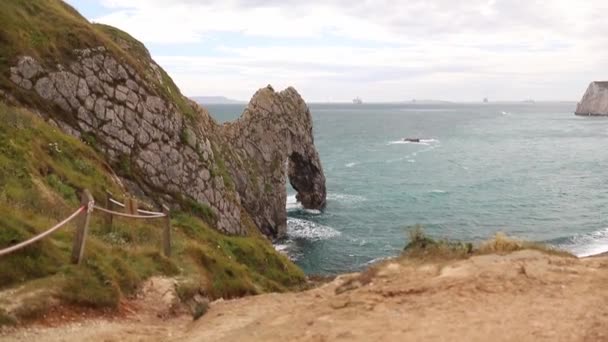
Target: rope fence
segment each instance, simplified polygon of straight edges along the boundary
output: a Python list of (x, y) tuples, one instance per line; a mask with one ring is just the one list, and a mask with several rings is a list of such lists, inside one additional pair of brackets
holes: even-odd
[(114, 204), (124, 208), (126, 206), (122, 203), (117, 201), (112, 198), (109, 198), (109, 201)]
[(87, 208), (84, 206), (82, 206), (75, 211), (75, 212), (65, 219), (46, 231), (35, 236), (25, 241), (21, 242), (17, 244), (4, 249), (0, 250), (0, 256), (3, 256), (18, 250), (26, 247), (42, 239), (56, 231), (68, 223), (76, 217), (83, 211)]
[[(162, 240), (164, 256), (170, 257), (171, 253), (171, 231), (170, 212), (169, 208), (163, 205), (162, 212), (158, 212), (138, 209), (136, 200), (131, 198), (124, 204), (112, 198), (110, 193), (107, 192), (106, 202), (107, 208), (96, 205), (94, 199), (88, 190), (85, 189), (81, 196), (81, 205), (76, 211), (59, 223), (47, 230), (29, 239), (0, 250), (0, 257), (9, 254), (26, 247), (50, 235), (78, 217), (80, 218), (74, 237), (71, 260), (75, 264), (80, 264), (84, 257), (85, 245), (91, 214), (96, 210), (107, 214), (107, 223), (111, 229), (112, 221), (113, 216), (135, 219), (155, 219), (164, 218), (163, 241)], [(126, 212), (120, 212), (112, 210), (114, 205), (125, 209)]]
[(102, 212), (116, 216), (119, 216), (129, 218), (140, 219), (161, 218), (166, 217), (166, 215), (162, 213), (157, 213), (149, 212), (153, 214), (149, 215), (136, 215), (125, 213), (118, 212), (109, 210), (98, 206), (94, 206), (95, 210), (98, 210)]

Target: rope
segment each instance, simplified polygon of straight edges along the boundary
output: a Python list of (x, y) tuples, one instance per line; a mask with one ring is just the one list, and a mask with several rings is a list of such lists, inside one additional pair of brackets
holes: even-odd
[[(156, 216), (161, 215), (165, 215), (161, 212), (156, 212), (139, 209), (137, 210), (139, 213)], [(122, 203), (117, 201), (112, 198), (108, 199), (114, 204), (115, 204), (123, 208), (125, 207), (125, 204)]]
[(164, 213), (158, 212), (149, 211), (140, 209), (137, 210), (137, 211), (142, 214), (153, 215), (153, 216), (160, 215), (165, 215)]
[(9, 247), (2, 250), (0, 250), (0, 256), (2, 256), (18, 250), (46, 237), (66, 224), (76, 217), (79, 214), (88, 207), (83, 205), (79, 208), (71, 215), (53, 227), (42, 233), (25, 241)]
[(115, 200), (111, 198), (109, 199), (110, 201), (111, 202), (119, 206), (124, 208), (125, 206), (124, 204)]
[(142, 219), (159, 218), (166, 217), (166, 215), (161, 213), (154, 215), (136, 215), (118, 212), (112, 211), (95, 205), (94, 207), (95, 209), (112, 215), (125, 217), (130, 218)]

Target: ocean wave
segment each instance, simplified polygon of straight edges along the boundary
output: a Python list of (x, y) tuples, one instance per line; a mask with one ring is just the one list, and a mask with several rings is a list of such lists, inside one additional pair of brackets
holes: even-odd
[(440, 189), (434, 189), (430, 191), (430, 193), (441, 194), (445, 194), (448, 192)]
[(362, 196), (356, 195), (347, 194), (335, 193), (331, 193), (327, 195), (327, 200), (333, 201), (344, 202), (361, 202), (366, 200), (366, 198)]
[(351, 168), (357, 165), (359, 163), (355, 162), (351, 162), (344, 165), (346, 166), (344, 167)]
[(364, 263), (363, 266), (368, 266), (384, 261), (395, 257), (389, 256), (383, 256), (385, 257), (381, 257), (375, 258), (369, 261)]
[(440, 141), (436, 139), (430, 138), (432, 139), (422, 139), (421, 138), (419, 142), (408, 141), (402, 140), (404, 139), (393, 141), (388, 142), (387, 145), (391, 145), (408, 144), (423, 145), (428, 146), (432, 144), (439, 143)]
[[(318, 215), (322, 214), (322, 211), (317, 209), (305, 209), (302, 205), (297, 199), (295, 194), (287, 196), (286, 205), (286, 210), (289, 212), (293, 212), (297, 211), (302, 212), (313, 215)], [(337, 193), (328, 193), (326, 199), (329, 201), (345, 203), (354, 203), (366, 201), (365, 197), (357, 195)]]
[(278, 243), (273, 245), (276, 251), (281, 252), (287, 254), (288, 250), (291, 246), (289, 243)]
[(302, 219), (289, 217), (287, 220), (287, 234), (290, 239), (324, 240), (332, 238), (341, 235), (339, 231), (331, 227), (323, 225), (310, 221)]
[(322, 214), (321, 210), (317, 209), (308, 209), (302, 208), (301, 210), (309, 214), (314, 215), (318, 215)]
[(302, 209), (302, 206), (300, 202), (298, 202), (295, 194), (291, 195), (289, 195), (287, 196), (286, 205), (286, 209), (287, 211), (291, 211), (295, 210)]
[(580, 234), (567, 238), (567, 241), (559, 243), (555, 243), (556, 247), (570, 252), (579, 257), (585, 257), (608, 252), (608, 227), (590, 233)]

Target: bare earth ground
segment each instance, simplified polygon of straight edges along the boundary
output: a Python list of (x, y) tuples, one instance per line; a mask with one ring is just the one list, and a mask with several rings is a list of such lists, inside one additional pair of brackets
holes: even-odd
[(164, 341), (168, 340), (193, 341), (455, 341), (608, 341), (608, 257), (580, 259), (553, 256), (534, 251), (521, 251), (505, 255), (486, 255), (458, 261), (426, 263), (409, 260), (393, 260), (380, 265), (375, 275), (365, 274), (343, 275), (330, 283), (306, 292), (262, 295), (234, 300), (214, 302), (205, 316), (193, 323), (189, 317), (165, 318), (158, 317), (163, 290), (156, 289), (159, 285), (151, 285), (134, 306), (135, 314), (113, 320), (97, 319), (53, 327), (34, 326), (4, 332), (0, 337), (1, 341), (26, 341), (33, 340), (56, 341)]

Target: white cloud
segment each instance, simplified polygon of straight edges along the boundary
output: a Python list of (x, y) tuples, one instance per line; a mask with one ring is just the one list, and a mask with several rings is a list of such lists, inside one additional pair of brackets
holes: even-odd
[[(146, 43), (157, 43), (154, 58), (169, 71), (186, 94), (219, 94), (246, 99), (257, 88), (270, 82), (277, 87), (294, 85), (310, 100), (349, 99), (356, 95), (373, 100), (393, 100), (428, 97), (458, 100), (473, 100), (485, 96), (507, 99), (534, 97), (538, 99), (577, 99), (589, 80), (607, 77), (608, 55), (605, 34), (608, 24), (601, 15), (608, 12), (608, 3), (597, 0), (579, 2), (564, 0), (469, 0), (465, 1), (435, 0), (321, 1), (276, 1), (112, 0), (101, 0), (112, 12), (94, 20), (120, 27)], [(169, 48), (176, 43), (213, 45), (212, 50), (200, 52), (198, 56), (178, 56)], [(228, 44), (214, 39), (227, 32), (238, 38)]]

